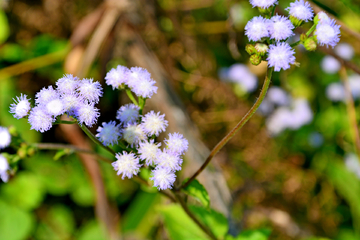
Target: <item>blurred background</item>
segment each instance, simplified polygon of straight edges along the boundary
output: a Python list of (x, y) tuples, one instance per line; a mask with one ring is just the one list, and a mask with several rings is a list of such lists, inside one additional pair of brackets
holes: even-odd
[[(255, 67), (249, 64), (249, 56), (244, 49), (248, 41), (244, 34), (244, 27), (251, 18), (260, 14), (245, 0), (150, 0), (146, 1), (50, 0), (0, 0), (0, 126), (14, 126), (27, 142), (71, 143), (79, 146), (94, 147), (84, 139), (82, 133), (57, 125), (43, 135), (31, 129), (26, 119), (16, 120), (8, 111), (14, 97), (24, 93), (34, 99), (35, 93), (45, 86), (52, 85), (66, 73), (101, 81), (105, 93), (98, 106), (101, 113), (99, 122), (114, 120), (117, 109), (129, 101), (125, 95), (104, 84), (105, 73), (118, 65), (146, 67), (158, 83), (159, 96), (148, 101), (148, 109), (158, 109), (166, 114), (170, 129), (184, 133), (196, 147), (185, 156), (185, 169), (179, 177), (179, 181), (190, 176), (205, 159), (207, 154), (236, 124), (257, 99), (266, 71), (266, 61)], [(359, 137), (356, 133), (360, 111), (360, 57), (360, 2), (356, 0), (320, 0), (310, 2), (316, 12), (324, 10), (336, 18), (342, 32), (340, 44), (334, 49), (321, 48), (311, 53), (299, 45), (296, 49), (296, 61), (300, 64), (286, 71), (274, 73), (268, 94), (257, 113), (223, 149), (199, 180), (209, 191), (213, 208), (225, 215), (229, 222), (229, 233), (234, 234), (251, 229), (271, 229), (270, 239), (321, 239), (360, 240), (360, 167), (356, 142)], [(143, 187), (131, 180), (121, 180), (109, 164), (100, 162), (94, 165), (89, 164), (86, 157), (52, 151), (43, 151), (20, 161), (18, 170), (8, 183), (0, 183), (0, 239), (108, 239), (109, 232), (121, 231), (125, 239), (185, 239), (172, 224), (177, 215), (166, 207), (167, 200), (155, 191)], [(287, 15), (286, 9), (291, 1), (281, 0), (275, 12)], [(311, 23), (305, 23), (290, 42), (298, 41), (300, 34), (311, 27)], [(350, 87), (354, 105), (348, 100), (346, 86)], [(95, 150), (106, 155), (100, 148)], [(11, 148), (3, 150), (13, 153)]]

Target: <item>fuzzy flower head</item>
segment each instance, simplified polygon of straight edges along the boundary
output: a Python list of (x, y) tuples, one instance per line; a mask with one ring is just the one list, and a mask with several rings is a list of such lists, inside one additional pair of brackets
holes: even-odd
[(281, 42), (274, 45), (270, 45), (267, 61), (268, 61), (268, 66), (270, 67), (274, 67), (274, 71), (278, 72), (282, 69), (286, 70), (286, 69), (290, 68), (290, 64), (294, 64), (295, 62), (294, 51), (287, 42)]
[(142, 118), (142, 126), (144, 130), (144, 131), (148, 136), (152, 136), (153, 135), (158, 136), (160, 133), (165, 131), (165, 130), (168, 125), (168, 121), (164, 119), (165, 115), (166, 114), (160, 115), (160, 112), (156, 113), (153, 111), (152, 111), (148, 113)]
[(337, 55), (342, 58), (346, 60), (351, 60), (353, 58), (354, 54), (354, 49), (350, 44), (346, 43), (341, 43), (337, 45), (334, 50)]
[(79, 85), (77, 89), (79, 92), (80, 96), (84, 97), (83, 98), (89, 100), (87, 101), (98, 103), (99, 99), (102, 95), (103, 93), (102, 88), (100, 83), (96, 81), (94, 82), (93, 83), (93, 79), (84, 79), (79, 82)]
[(245, 34), (251, 42), (252, 41), (259, 41), (263, 38), (269, 37), (268, 24), (269, 26), (269, 20), (262, 17), (263, 16), (257, 16), (259, 17), (255, 17), (250, 20), (245, 27)]
[(113, 162), (112, 165), (113, 166), (115, 171), (117, 171), (117, 175), (123, 174), (122, 175), (122, 180), (126, 177), (130, 179), (131, 178), (138, 173), (141, 166), (140, 162), (139, 164), (139, 159), (136, 157), (134, 153), (128, 153), (124, 151), (122, 154), (118, 153), (116, 155), (117, 161)]
[(173, 171), (176, 171), (181, 170), (182, 159), (180, 157), (177, 153), (170, 152), (168, 149), (164, 149), (163, 151), (159, 150), (158, 152), (158, 156), (156, 162), (157, 166), (160, 167), (167, 168)]
[(326, 47), (330, 46), (333, 48), (336, 46), (340, 39), (340, 26), (335, 24), (335, 20), (330, 20), (330, 21), (322, 23), (320, 22), (317, 24), (315, 33), (317, 40), (321, 47), (325, 45)]
[(140, 116), (139, 112), (140, 108), (134, 104), (127, 104), (125, 105), (120, 107), (120, 108), (117, 112), (116, 119), (118, 119), (123, 125), (127, 125), (129, 123), (133, 123), (137, 121)]
[(117, 89), (121, 87), (123, 85), (127, 84), (130, 71), (127, 67), (119, 65), (118, 65), (116, 69), (114, 68), (113, 68), (107, 73), (105, 78), (106, 82), (106, 84), (112, 86), (113, 89)]
[(335, 82), (328, 85), (326, 89), (326, 95), (329, 100), (336, 102), (345, 100), (345, 97), (346, 95), (344, 86), (340, 83), (339, 82)]
[(41, 105), (45, 105), (52, 100), (59, 98), (60, 96), (58, 92), (59, 91), (54, 90), (52, 86), (48, 86), (48, 88), (45, 87), (40, 90), (40, 91), (36, 93), (35, 98), (35, 103)]
[(29, 129), (36, 129), (34, 130), (39, 131), (42, 133), (49, 130), (52, 126), (52, 124), (55, 120), (52, 116), (48, 114), (44, 108), (39, 106), (37, 106), (31, 109), (28, 119), (29, 124), (30, 122), (31, 128)]
[(1, 153), (0, 155), (0, 177), (3, 182), (7, 182), (9, 178), (9, 174), (7, 172), (10, 168), (7, 160)]
[(16, 101), (15, 99), (13, 99), (14, 101), (15, 102), (10, 105), (10, 113), (12, 113), (15, 118), (19, 119), (24, 117), (27, 116), (31, 108), (31, 106), (29, 100), (31, 99), (27, 99), (27, 95), (25, 95), (21, 94), (20, 97), (16, 97)]
[(64, 93), (70, 94), (74, 92), (78, 86), (79, 84), (78, 78), (73, 76), (72, 74), (66, 74), (56, 82), (57, 88), (59, 92), (63, 94)]
[(94, 125), (97, 121), (97, 118), (100, 116), (99, 109), (98, 109), (92, 104), (80, 103), (77, 109), (76, 113), (76, 117), (80, 124), (85, 123), (85, 125), (89, 126), (90, 127)]
[(96, 137), (106, 146), (116, 144), (121, 136), (120, 130), (119, 129), (117, 125), (116, 127), (116, 123), (115, 121), (111, 121), (108, 123), (104, 122), (103, 124), (102, 122), (102, 127), (98, 127)]
[(161, 143), (154, 143), (154, 139), (153, 139), (149, 141), (151, 142), (140, 142), (138, 150), (138, 152), (140, 155), (140, 159), (142, 159), (146, 161), (146, 165), (150, 166), (150, 165), (154, 164), (158, 156), (159, 147), (161, 146)]
[(3, 127), (0, 126), (0, 149), (1, 149), (5, 148), (9, 146), (11, 142), (11, 136), (7, 128)]
[(294, 27), (290, 20), (286, 17), (278, 15), (275, 16), (274, 16), (270, 19), (269, 28), (270, 38), (274, 39), (278, 41), (287, 39), (288, 38), (293, 35), (294, 35), (293, 31)]
[(67, 114), (72, 116), (76, 116), (77, 108), (83, 104), (83, 100), (76, 92), (74, 93), (61, 95), (63, 96), (61, 98), (64, 105), (64, 108)]
[(276, 4), (277, 4), (278, 1), (276, 0), (250, 0), (250, 3), (253, 7), (257, 7), (265, 9), (270, 7)]
[(319, 23), (327, 23), (331, 21), (331, 17), (330, 19), (327, 14), (321, 11), (322, 12), (319, 12), (316, 16), (314, 21), (316, 24)]
[(124, 128), (123, 132), (123, 136), (124, 140), (130, 144), (131, 146), (139, 144), (140, 142), (145, 140), (146, 138), (145, 132), (144, 131), (141, 125), (133, 124), (128, 124), (126, 128)]
[(151, 77), (150, 73), (145, 69), (140, 67), (132, 67), (130, 70), (128, 84), (132, 91), (139, 97), (147, 98), (151, 98), (153, 94), (157, 92), (157, 87), (153, 85), (156, 83)]
[(313, 15), (313, 11), (309, 3), (304, 1), (305, 0), (297, 0), (293, 3), (290, 3), (290, 7), (286, 8), (287, 11), (289, 11), (290, 16), (294, 17), (299, 20), (301, 20), (307, 22), (311, 20), (312, 20), (314, 13)]
[(152, 175), (153, 175), (150, 179), (154, 181), (154, 187), (157, 187), (159, 191), (160, 190), (171, 189), (176, 179), (176, 176), (173, 171), (170, 170), (166, 168), (159, 167), (152, 171)]
[(188, 140), (185, 138), (184, 138), (182, 134), (178, 133), (171, 134), (170, 132), (169, 137), (169, 138), (164, 141), (166, 144), (170, 152), (172, 152), (181, 155), (185, 153), (187, 151), (188, 147)]
[(65, 112), (65, 107), (63, 101), (59, 98), (52, 100), (48, 102), (45, 106), (45, 110), (48, 114), (53, 116), (55, 117), (61, 115)]

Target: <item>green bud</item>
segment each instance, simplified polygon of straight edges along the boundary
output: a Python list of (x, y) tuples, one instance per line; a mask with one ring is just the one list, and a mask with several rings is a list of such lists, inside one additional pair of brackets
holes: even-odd
[(309, 39), (305, 40), (304, 45), (305, 49), (309, 51), (315, 51), (317, 47), (316, 40), (315, 42), (313, 38), (307, 38)]
[(302, 42), (306, 41), (308, 37), (306, 37), (308, 36), (304, 33), (300, 35), (300, 41)]
[(265, 56), (265, 55), (268, 51), (269, 48), (267, 44), (261, 43), (256, 43), (255, 46), (256, 51), (259, 56)]
[(27, 153), (26, 149), (22, 148), (21, 148), (17, 151), (17, 155), (22, 159), (24, 159), (25, 158), (27, 154), (25, 153)]
[(17, 129), (13, 126), (9, 126), (8, 129), (9, 133), (14, 137), (19, 135), (18, 134)]
[(31, 147), (27, 149), (27, 152), (28, 156), (33, 156), (34, 155), (36, 151), (35, 148)]
[(261, 62), (261, 57), (255, 54), (251, 56), (250, 59), (251, 64), (252, 64), (256, 66), (260, 64)]
[(265, 15), (271, 13), (272, 9), (272, 7), (266, 8), (265, 9), (260, 7), (258, 7), (258, 9), (260, 13)]
[(246, 52), (250, 55), (255, 54), (256, 53), (256, 49), (255, 49), (254, 45), (250, 44), (247, 44), (245, 48)]
[(293, 24), (295, 28), (301, 26), (303, 24), (303, 20), (301, 20), (291, 15), (290, 16), (290, 20), (292, 24)]

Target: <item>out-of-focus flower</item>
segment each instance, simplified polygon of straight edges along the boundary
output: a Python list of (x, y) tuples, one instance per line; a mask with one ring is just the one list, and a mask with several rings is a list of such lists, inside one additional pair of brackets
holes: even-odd
[(359, 99), (360, 97), (360, 75), (356, 74), (352, 74), (354, 75), (350, 75), (348, 79), (352, 95), (354, 99)]
[(7, 128), (5, 127), (1, 127), (0, 125), (0, 149), (1, 149), (5, 148), (9, 146), (11, 142), (11, 136)]
[(270, 7), (278, 3), (278, 1), (276, 0), (250, 0), (250, 4), (254, 7), (257, 7), (265, 9)]
[(360, 180), (360, 166), (359, 159), (357, 155), (353, 153), (349, 153), (345, 155), (345, 164), (347, 168), (350, 172), (353, 172)]
[(351, 60), (354, 55), (354, 50), (352, 46), (350, 44), (346, 43), (339, 43), (334, 49), (335, 53), (340, 57), (346, 60)]
[(332, 83), (328, 85), (326, 89), (326, 95), (328, 99), (335, 102), (340, 101), (344, 101), (345, 99), (345, 91), (344, 86), (340, 83)]
[(290, 104), (291, 99), (287, 93), (281, 88), (276, 86), (271, 86), (273, 87), (270, 87), (267, 93), (267, 99), (273, 103), (280, 106), (285, 106)]
[(224, 79), (234, 83), (240, 84), (244, 91), (248, 92), (252, 92), (256, 89), (257, 85), (257, 78), (249, 69), (246, 65), (242, 64), (233, 64), (228, 70), (226, 75)]
[(341, 66), (340, 62), (335, 58), (329, 55), (328, 55), (324, 57), (321, 62), (321, 67), (323, 71), (329, 74), (333, 74), (338, 72), (340, 70)]
[(9, 175), (7, 171), (10, 169), (7, 159), (1, 154), (0, 155), (0, 177), (3, 182), (7, 182), (9, 178)]

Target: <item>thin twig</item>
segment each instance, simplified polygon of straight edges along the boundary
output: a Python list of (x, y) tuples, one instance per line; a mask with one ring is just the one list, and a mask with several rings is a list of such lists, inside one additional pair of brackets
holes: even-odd
[(56, 150), (67, 149), (71, 150), (75, 152), (89, 154), (96, 156), (97, 158), (102, 160), (108, 163), (112, 163), (114, 161), (97, 153), (90, 150), (79, 148), (73, 145), (66, 144), (48, 143), (36, 143), (31, 145), (35, 147), (35, 148), (43, 150)]
[(347, 75), (345, 66), (343, 65), (340, 71), (341, 80), (342, 80), (345, 87), (346, 99), (348, 116), (353, 135), (353, 140), (354, 146), (358, 155), (359, 157), (360, 155), (360, 138), (359, 131), (356, 118), (356, 112), (353, 98), (351, 92), (351, 90)]
[(178, 190), (185, 188), (201, 173), (210, 162), (213, 158), (224, 146), (245, 124), (252, 116), (256, 111), (265, 97), (267, 90), (270, 84), (273, 68), (268, 68), (267, 70), (267, 74), (265, 78), (263, 86), (261, 91), (259, 97), (255, 103), (246, 114), (234, 128), (215, 146), (203, 164), (193, 175), (188, 181), (177, 189)]
[(210, 229), (201, 223), (197, 218), (190, 210), (178, 192), (174, 191), (176, 198), (180, 204), (183, 209), (186, 213), (201, 229), (212, 239), (217, 240), (217, 238)]

